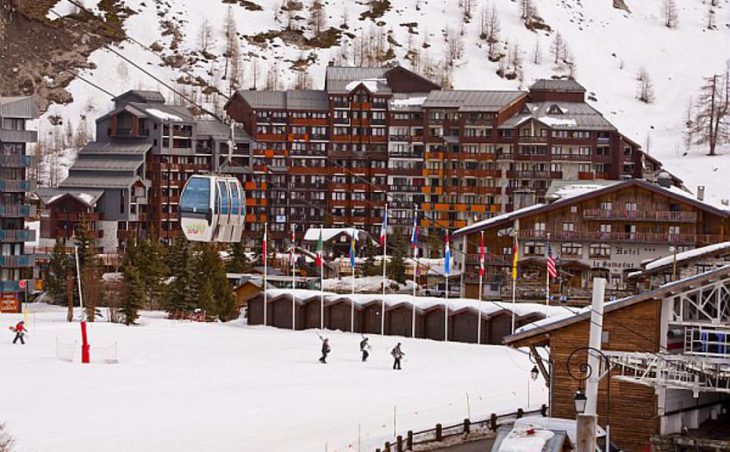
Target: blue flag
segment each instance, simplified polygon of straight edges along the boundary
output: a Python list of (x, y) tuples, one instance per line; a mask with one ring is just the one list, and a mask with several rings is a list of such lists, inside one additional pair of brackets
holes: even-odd
[(445, 275), (448, 276), (450, 275), (450, 262), (451, 258), (450, 245), (449, 235), (447, 231), (445, 238)]

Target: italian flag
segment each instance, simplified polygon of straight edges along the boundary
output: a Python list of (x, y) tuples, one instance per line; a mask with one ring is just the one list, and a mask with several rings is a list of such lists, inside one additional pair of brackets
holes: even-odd
[(318, 241), (316, 251), (316, 266), (321, 267), (323, 262), (323, 248), (322, 229), (320, 228), (319, 238)]

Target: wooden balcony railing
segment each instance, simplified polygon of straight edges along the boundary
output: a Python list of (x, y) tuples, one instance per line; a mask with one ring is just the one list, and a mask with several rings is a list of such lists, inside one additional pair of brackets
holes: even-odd
[(720, 235), (706, 234), (699, 235), (695, 234), (679, 234), (635, 232), (636, 233), (620, 232), (578, 231), (548, 231), (520, 230), (519, 235), (520, 239), (526, 239), (547, 240), (547, 235), (549, 232), (551, 240), (574, 240), (604, 242), (630, 242), (663, 243), (684, 244), (707, 243), (716, 243), (722, 240)]
[(697, 221), (697, 212), (673, 211), (630, 210), (613, 210), (591, 209), (583, 210), (583, 218), (588, 219), (613, 220), (640, 221), (684, 222), (692, 223)]

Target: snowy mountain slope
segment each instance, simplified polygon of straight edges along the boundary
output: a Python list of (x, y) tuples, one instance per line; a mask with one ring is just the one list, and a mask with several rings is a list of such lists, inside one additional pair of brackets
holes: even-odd
[[(411, 66), (406, 56), (409, 50), (419, 52), (420, 63), (415, 69), (439, 77), (446, 72), (449, 48), (457, 48), (451, 82), (456, 89), (524, 89), (536, 78), (567, 74), (567, 68), (555, 66), (551, 48), (558, 31), (569, 49), (577, 80), (587, 88), (596, 107), (625, 134), (639, 143), (694, 189), (699, 184), (707, 185), (707, 198), (715, 200), (730, 198), (730, 188), (717, 175), (730, 173), (730, 149), (724, 149), (722, 157), (705, 157), (706, 150), (692, 147), (686, 156), (681, 133), (691, 95), (696, 97), (704, 76), (724, 72), (730, 53), (730, 7), (727, 0), (716, 0), (714, 30), (706, 29), (708, 0), (677, 0), (678, 28), (665, 28), (661, 15), (661, 1), (627, 0), (631, 13), (613, 8), (611, 0), (533, 0), (538, 14), (553, 31), (530, 31), (521, 23), (519, 3), (511, 0), (473, 0), (472, 19), (465, 23), (461, 6), (465, 0), (391, 0), (391, 8), (375, 21), (358, 19), (368, 7), (360, 1), (332, 0), (325, 2), (328, 28), (348, 25), (337, 46), (326, 49), (301, 48), (276, 38), (262, 47), (249, 38), (257, 34), (284, 29), (287, 19), (280, 0), (255, 0), (262, 10), (256, 12), (222, 0), (124, 1), (136, 13), (125, 22), (128, 35), (146, 46), (154, 44), (168, 57), (185, 56), (197, 60), (187, 68), (224, 92), (230, 91), (224, 78), (225, 50), (224, 22), (230, 7), (235, 19), (244, 62), (239, 79), (243, 88), (267, 86), (292, 87), (298, 76), (291, 68), (296, 60), (313, 59), (308, 71), (314, 87), (322, 87), (325, 68), (330, 60), (359, 64), (363, 41), (384, 41), (402, 65)], [(107, 50), (99, 50), (90, 57), (98, 68), (85, 74), (89, 79), (115, 94), (134, 87), (161, 89), (161, 85)], [(523, 63), (523, 81), (502, 79), (496, 73), (500, 63), (488, 60), (486, 43), (481, 37), (480, 15), (495, 5), (502, 28), (497, 48), (507, 55), (518, 53)], [(47, 114), (56, 114), (77, 122), (82, 115), (90, 122), (110, 107), (110, 97), (76, 79), (69, 88), (76, 100), (69, 106), (53, 106)], [(129, 41), (119, 50), (165, 81), (174, 81), (184, 74), (161, 64), (159, 56)], [(651, 105), (636, 100), (637, 72), (644, 66), (654, 86), (655, 100)], [(200, 57), (200, 34), (206, 19), (212, 27), (211, 61)], [(199, 89), (184, 85), (185, 92), (207, 103), (210, 108), (219, 110), (225, 100), (220, 96), (202, 96)], [(304, 37), (312, 37), (306, 22), (308, 1), (294, 23), (305, 30)], [(534, 55), (539, 45), (541, 56), (536, 65)], [(463, 52), (458, 50), (459, 35), (463, 41)], [(451, 46), (443, 37), (451, 37)]]

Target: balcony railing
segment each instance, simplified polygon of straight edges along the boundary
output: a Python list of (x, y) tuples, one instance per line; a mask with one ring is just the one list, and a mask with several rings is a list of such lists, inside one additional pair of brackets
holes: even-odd
[(14, 268), (31, 267), (35, 264), (34, 256), (28, 255), (12, 255), (10, 256), (0, 256), (0, 267), (10, 268)]
[(0, 155), (0, 167), (13, 168), (27, 168), (32, 166), (33, 158), (32, 156), (18, 155)]
[(0, 142), (9, 143), (26, 143), (37, 142), (38, 135), (36, 131), (24, 130), (8, 130), (0, 128)]
[(34, 216), (36, 213), (36, 207), (29, 205), (0, 205), (0, 217), (23, 217)]
[(8, 229), (0, 230), (0, 242), (24, 242), (31, 241), (35, 240), (36, 234), (35, 230), (22, 229), (16, 230)]
[(27, 180), (14, 180), (0, 179), (0, 192), (27, 192), (32, 191), (35, 187), (35, 182)]
[[(648, 233), (642, 232), (636, 232), (632, 233), (624, 232), (577, 231), (548, 231), (520, 230), (519, 235), (520, 239), (533, 239), (546, 240), (548, 232), (552, 240), (584, 240), (602, 242), (635, 242), (658, 243), (692, 244), (700, 241), (700, 236), (693, 234)], [(707, 235), (706, 240), (714, 239), (719, 242), (722, 236), (716, 235)]]
[(709, 325), (705, 326), (686, 326), (684, 332), (684, 354), (717, 357), (730, 358), (730, 328)]
[(548, 141), (548, 137), (546, 136), (519, 136), (518, 138), (518, 142), (521, 143), (547, 143)]
[(552, 154), (552, 160), (560, 160), (583, 161), (591, 161), (593, 157), (589, 154), (587, 155), (581, 154)]
[(695, 223), (697, 219), (697, 212), (658, 211), (642, 210), (613, 210), (591, 209), (587, 209), (583, 211), (583, 218), (588, 219), (613, 220), (644, 221), (684, 222)]

